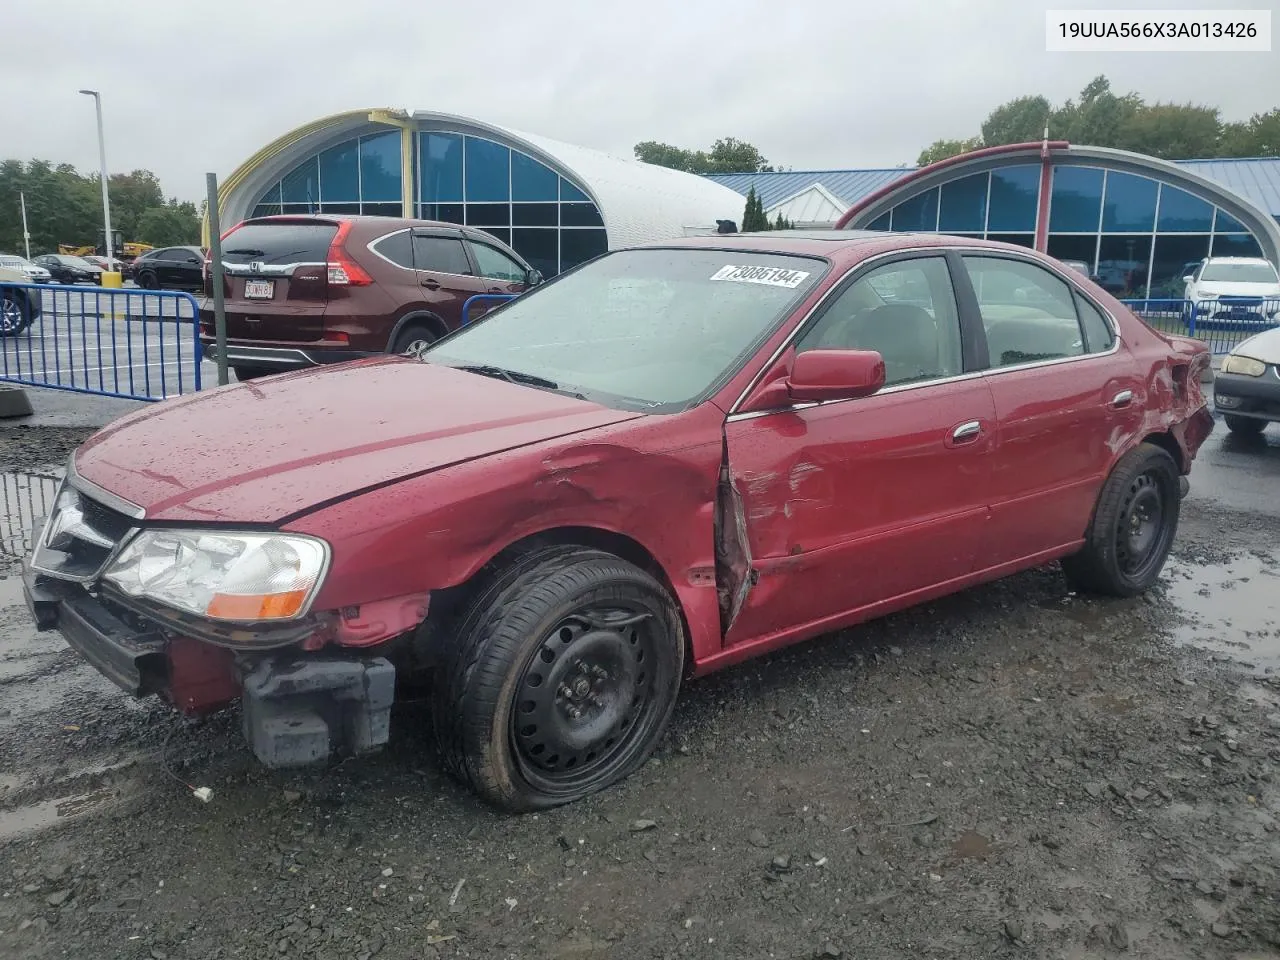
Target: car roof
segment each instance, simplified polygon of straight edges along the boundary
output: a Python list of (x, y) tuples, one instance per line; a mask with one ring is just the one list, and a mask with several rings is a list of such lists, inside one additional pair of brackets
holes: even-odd
[(893, 232), (861, 230), (782, 230), (753, 233), (736, 233), (689, 237), (639, 244), (637, 248), (696, 248), (748, 252), (771, 253), (859, 260), (877, 253), (925, 247), (954, 247), (958, 246), (1019, 251), (1025, 254), (1036, 254), (1030, 248), (999, 242), (944, 234)]

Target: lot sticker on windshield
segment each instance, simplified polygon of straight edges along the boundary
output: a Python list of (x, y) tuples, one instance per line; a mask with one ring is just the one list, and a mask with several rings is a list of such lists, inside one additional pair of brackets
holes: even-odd
[(725, 265), (709, 278), (714, 281), (726, 281), (764, 284), (792, 289), (797, 287), (808, 278), (810, 272), (793, 270), (779, 267)]

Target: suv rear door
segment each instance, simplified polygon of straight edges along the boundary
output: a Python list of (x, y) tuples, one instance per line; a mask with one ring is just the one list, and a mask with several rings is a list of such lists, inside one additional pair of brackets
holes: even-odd
[(228, 337), (232, 338), (295, 341), (319, 340), (324, 333), (323, 319), (328, 300), (327, 262), (330, 249), (340, 226), (333, 220), (300, 217), (245, 221), (224, 238), (222, 244)]
[[(445, 228), (417, 227), (413, 230), (413, 250), (414, 262), (423, 298), (429, 309), (443, 320), (450, 331), (461, 325), (461, 309), (464, 302), (473, 295), (486, 292), (488, 281), (476, 276), (475, 267), (467, 251), (461, 232)], [(473, 309), (470, 314), (472, 320), (484, 311)]]

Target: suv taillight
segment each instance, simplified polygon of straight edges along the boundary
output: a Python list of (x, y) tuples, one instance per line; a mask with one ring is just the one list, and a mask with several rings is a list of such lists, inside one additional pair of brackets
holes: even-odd
[(327, 257), (327, 279), (329, 284), (348, 286), (358, 286), (371, 285), (374, 281), (367, 272), (348, 256), (344, 248), (344, 243), (351, 226), (351, 221), (342, 221), (330, 245)]

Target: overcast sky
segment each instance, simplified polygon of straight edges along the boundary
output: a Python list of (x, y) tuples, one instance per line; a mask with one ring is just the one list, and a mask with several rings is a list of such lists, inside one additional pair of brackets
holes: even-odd
[[(935, 138), (973, 136), (991, 107), (1018, 95), (1041, 92), (1056, 104), (1104, 72), (1119, 92), (1135, 90), (1147, 99), (1216, 105), (1230, 121), (1280, 106), (1280, 54), (1050, 54), (1045, 51), (1046, 8), (1118, 8), (1095, 0), (728, 0), (547, 0), (477, 4), (414, 0), (221, 0), (208, 3), (130, 0), (124, 3), (77, 3), (58, 16), (47, 4), (5, 3), (0, 81), (0, 156), (98, 166), (92, 102), (75, 91), (88, 86), (103, 92), (110, 170), (152, 169), (168, 192), (190, 200), (203, 196), (205, 170), (225, 175), (265, 143), (299, 124), (339, 110), (380, 106), (442, 110), (629, 156), (636, 141), (654, 139), (695, 148), (729, 135), (754, 142), (770, 161), (799, 169), (909, 164)], [(1195, 3), (1129, 1), (1128, 8), (1275, 8), (1277, 0), (1199, 0)]]

